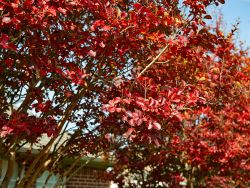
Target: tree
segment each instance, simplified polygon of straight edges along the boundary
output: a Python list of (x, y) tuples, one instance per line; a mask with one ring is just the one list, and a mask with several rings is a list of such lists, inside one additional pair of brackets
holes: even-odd
[[(13, 162), (31, 163), (24, 175), (17, 183), (16, 187), (32, 187), (36, 179), (45, 170), (52, 172), (62, 171), (64, 158), (73, 157), (77, 159), (90, 153), (96, 156), (109, 151), (116, 156), (116, 164), (112, 173), (120, 180), (126, 171), (140, 178), (143, 187), (170, 186), (178, 186), (184, 181), (191, 187), (229, 185), (248, 186), (249, 172), (249, 59), (245, 49), (237, 49), (233, 41), (234, 30), (225, 36), (218, 25), (213, 30), (207, 26), (205, 20), (212, 17), (206, 13), (206, 7), (213, 4), (218, 5), (224, 0), (185, 0), (181, 2), (174, 0), (137, 1), (123, 0), (70, 0), (56, 1), (39, 0), (12, 0), (8, 1), (0, 1), (1, 21), (1, 35), (0, 40), (1, 52), (0, 77), (1, 81), (0, 130), (1, 156), (9, 160), (8, 170), (1, 187), (7, 187), (13, 168)], [(36, 145), (45, 133), (50, 141), (45, 145), (40, 146), (39, 152), (28, 162), (18, 152), (25, 144)], [(73, 168), (69, 168), (61, 174), (67, 177)], [(67, 134), (64, 144), (58, 143)]]
[[(178, 18), (179, 25), (168, 35), (169, 37), (155, 53), (146, 61), (139, 62), (133, 71), (133, 76), (131, 80), (126, 80), (117, 88), (112, 88), (117, 97), (113, 99), (104, 107), (110, 114), (106, 121), (108, 126), (110, 121), (118, 127), (112, 128), (110, 136), (115, 138), (122, 135), (128, 139), (127, 143), (115, 151), (117, 162), (110, 175), (120, 186), (135, 187), (180, 187), (184, 184), (188, 187), (249, 187), (250, 174), (249, 145), (250, 116), (249, 111), (249, 58), (247, 52), (241, 47), (237, 47), (233, 40), (235, 29), (225, 35), (220, 27), (220, 19), (214, 28), (206, 26), (203, 18), (210, 19), (211, 15), (206, 15), (204, 8), (208, 5), (206, 1), (184, 1), (185, 5), (190, 7), (187, 17), (172, 13), (179, 8), (173, 4), (167, 7), (168, 14)], [(136, 4), (136, 8), (151, 18), (160, 13), (147, 5)], [(160, 25), (162, 19), (155, 22)], [(154, 23), (151, 19), (149, 23)]]

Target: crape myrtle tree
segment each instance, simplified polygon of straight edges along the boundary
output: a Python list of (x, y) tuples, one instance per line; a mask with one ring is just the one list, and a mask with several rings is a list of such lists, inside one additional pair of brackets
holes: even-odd
[[(7, 1), (0, 1), (0, 45), (1, 49), (0, 56), (0, 89), (1, 94), (0, 107), (0, 145), (1, 158), (8, 160), (8, 168), (0, 187), (7, 187), (14, 172), (16, 161), (19, 166), (19, 176), (16, 183), (16, 187), (33, 187), (36, 180), (46, 169), (55, 174), (59, 173), (62, 177), (68, 177), (78, 164), (83, 156), (90, 154), (95, 157), (107, 151), (111, 147), (105, 138), (105, 132), (99, 130), (105, 115), (101, 109), (105, 96), (109, 96), (110, 91), (107, 89), (112, 87), (119, 76), (128, 72), (133, 59), (138, 59), (151, 53), (150, 46), (154, 47), (154, 43), (147, 45), (148, 41), (141, 40), (133, 37), (127, 37), (137, 35), (132, 27), (137, 27), (136, 22), (138, 18), (135, 13), (128, 15), (133, 2), (74, 0), (50, 0), (15, 0)], [(65, 158), (75, 158), (75, 162), (67, 168), (64, 165)], [(48, 143), (40, 142), (47, 137)], [(35, 154), (30, 154), (35, 150)]]
[[(145, 55), (145, 59), (137, 59), (131, 71), (132, 79), (124, 79), (115, 87), (109, 88), (114, 97), (103, 107), (109, 114), (102, 126), (111, 130), (107, 137), (110, 143), (115, 143), (116, 139), (122, 136), (127, 139), (125, 144), (115, 151), (116, 165), (108, 175), (122, 187), (233, 187), (249, 187), (250, 177), (250, 98), (249, 88), (250, 80), (249, 58), (246, 50), (240, 45), (236, 45), (233, 38), (237, 25), (233, 27), (231, 31), (226, 34), (221, 29), (221, 20), (217, 21), (214, 27), (206, 26), (205, 19), (212, 19), (206, 12), (206, 8), (211, 4), (225, 3), (222, 1), (187, 1), (182, 4), (175, 1), (141, 2), (134, 4), (130, 14), (135, 14), (132, 10), (136, 10), (136, 14), (139, 18), (139, 31), (138, 38), (144, 41), (148, 39), (149, 45), (157, 40), (157, 46), (150, 55)], [(182, 12), (182, 5), (187, 9)]]
[[(0, 0), (0, 75), (0, 145), (1, 158), (8, 160), (8, 168), (0, 187), (7, 187), (14, 170), (15, 162), (19, 165), (19, 175), (15, 187), (33, 187), (36, 179), (46, 170), (67, 180), (80, 163), (83, 156), (90, 154), (96, 157), (104, 153), (111, 153), (115, 159), (114, 169), (107, 175), (122, 186), (137, 187), (177, 187), (184, 183), (189, 187), (231, 187), (248, 187), (250, 178), (249, 141), (249, 59), (246, 50), (238, 47), (233, 43), (234, 29), (226, 35), (221, 30), (219, 22), (214, 28), (206, 26), (205, 20), (213, 18), (205, 12), (208, 6), (222, 4), (224, 0), (152, 0), (42, 0)], [(75, 158), (75, 162), (65, 169), (64, 163), (66, 158)], [(41, 145), (40, 141), (44, 137), (48, 138), (48, 143)], [(32, 148), (36, 148), (37, 153), (32, 155)]]

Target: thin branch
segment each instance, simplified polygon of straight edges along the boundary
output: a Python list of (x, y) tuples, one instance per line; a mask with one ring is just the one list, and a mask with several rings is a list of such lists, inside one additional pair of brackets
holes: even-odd
[[(58, 137), (53, 137), (40, 152), (36, 157), (32, 164), (31, 165), (28, 169), (26, 173), (26, 175), (19, 183), (18, 181), (17, 188), (22, 188), (24, 185), (27, 179), (30, 178), (31, 175), (34, 169), (44, 155), (44, 154), (48, 153), (53, 144)], [(60, 133), (65, 123), (69, 117), (71, 115), (72, 111), (78, 103), (79, 101), (79, 99), (81, 99), (85, 92), (85, 88), (83, 88), (75, 97), (75, 98), (68, 107), (65, 112), (64, 115), (59, 123), (58, 128), (58, 130)]]
[(131, 28), (134, 28), (136, 26), (129, 26), (127, 27), (120, 32), (121, 34), (125, 32), (127, 30)]
[(166, 45), (156, 57), (142, 70), (139, 74), (137, 78), (138, 78), (146, 71), (157, 61), (166, 50), (168, 47), (168, 45)]

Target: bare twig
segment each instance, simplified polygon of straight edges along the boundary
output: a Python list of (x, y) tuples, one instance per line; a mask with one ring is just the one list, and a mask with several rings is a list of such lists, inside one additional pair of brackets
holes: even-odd
[(168, 45), (166, 45), (161, 51), (148, 65), (139, 73), (138, 77), (139, 77), (153, 65), (161, 56), (166, 50), (168, 47)]

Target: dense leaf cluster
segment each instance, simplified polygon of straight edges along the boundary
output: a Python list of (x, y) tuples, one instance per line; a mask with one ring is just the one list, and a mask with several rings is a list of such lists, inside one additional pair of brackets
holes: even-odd
[[(38, 155), (31, 157), (27, 171), (17, 182), (16, 187), (32, 187), (37, 178), (46, 170), (68, 177), (76, 164), (66, 170), (63, 162), (66, 158), (73, 157), (78, 159), (87, 154), (98, 156), (103, 153), (114, 157), (114, 169), (107, 175), (121, 186), (128, 187), (249, 187), (250, 175), (250, 128), (249, 59), (247, 51), (235, 44), (233, 38), (235, 29), (225, 35), (220, 27), (220, 21), (213, 27), (208, 27), (205, 20), (213, 18), (207, 12), (207, 6), (223, 4), (225, 0), (156, 0), (152, 1), (142, 0), (34, 0), (0, 0), (0, 151), (10, 164), (17, 161), (25, 166), (27, 161), (23, 155), (30, 157), (30, 153), (18, 154), (27, 144), (39, 146)], [(7, 173), (1, 186), (6, 187), (13, 172), (13, 166), (9, 165)], [(41, 145), (39, 141), (47, 135), (48, 143)]]

